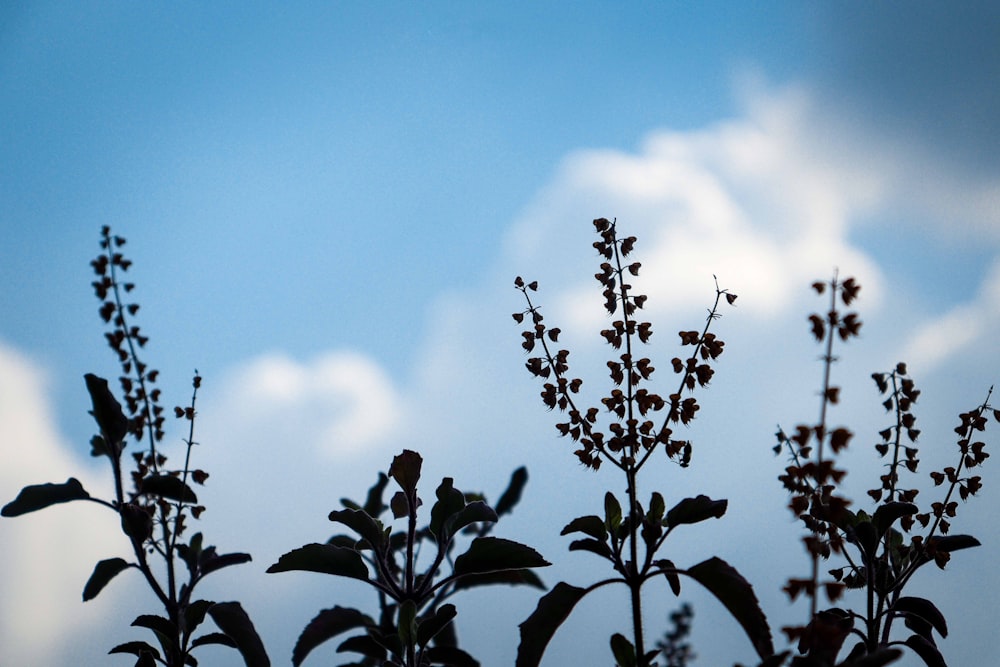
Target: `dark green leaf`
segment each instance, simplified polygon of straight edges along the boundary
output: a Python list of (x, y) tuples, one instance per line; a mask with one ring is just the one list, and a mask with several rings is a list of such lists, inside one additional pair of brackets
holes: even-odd
[(100, 561), (96, 566), (83, 591), (83, 601), (85, 602), (95, 598), (108, 583), (118, 574), (129, 567), (129, 563), (123, 559), (119, 558), (113, 558)]
[(598, 540), (606, 541), (608, 536), (608, 530), (604, 520), (597, 516), (593, 515), (579, 517), (570, 522), (567, 526), (562, 529), (560, 535), (566, 535), (575, 532), (582, 532)]
[(221, 645), (236, 649), (237, 645), (235, 641), (226, 634), (219, 632), (208, 633), (192, 640), (191, 644), (192, 648), (202, 645)]
[(662, 559), (654, 562), (664, 574), (672, 591), (675, 596), (679, 596), (681, 589), (680, 579), (675, 565), (670, 559)]
[(270, 662), (263, 644), (250, 619), (239, 602), (216, 603), (208, 609), (208, 613), (222, 632), (233, 639), (247, 667), (270, 667)]
[(137, 627), (143, 627), (152, 630), (160, 643), (164, 653), (170, 654), (176, 645), (177, 630), (176, 625), (166, 618), (154, 615), (140, 615), (133, 621), (131, 625)]
[(666, 525), (671, 528), (683, 524), (694, 524), (712, 518), (720, 518), (725, 514), (728, 504), (728, 500), (713, 500), (703, 494), (696, 497), (683, 499), (668, 512), (666, 518)]
[(903, 642), (919, 656), (928, 667), (947, 667), (945, 660), (935, 645), (927, 639), (919, 635), (912, 635)]
[(390, 501), (390, 507), (394, 518), (398, 519), (407, 516), (409, 512), (409, 503), (405, 493), (401, 491), (395, 492)]
[(452, 478), (445, 477), (436, 491), (437, 500), (431, 510), (431, 518), (429, 526), (430, 531), (435, 537), (439, 544), (446, 544), (453, 534), (449, 528), (452, 518), (466, 507), (464, 494), (459, 490), (454, 488)]
[(931, 625), (939, 633), (942, 638), (947, 637), (948, 632), (946, 620), (938, 608), (929, 600), (917, 597), (908, 597), (904, 596), (899, 598), (892, 607), (892, 611), (902, 614), (910, 615), (914, 615), (922, 619)]
[(403, 450), (402, 454), (395, 456), (389, 470), (389, 476), (394, 479), (409, 496), (415, 495), (417, 484), (419, 480), (422, 463), (422, 459), (419, 453), (409, 450)]
[(155, 474), (142, 480), (140, 491), (141, 493), (191, 504), (197, 503), (197, 497), (194, 491), (177, 476)]
[(501, 516), (511, 512), (513, 508), (519, 501), (521, 497), (523, 489), (528, 479), (527, 469), (523, 466), (514, 471), (508, 486), (499, 499), (495, 508), (497, 516)]
[(273, 573), (291, 571), (306, 571), (343, 576), (368, 581), (368, 569), (358, 552), (350, 549), (327, 544), (318, 544), (314, 543), (296, 549), (281, 556), (278, 562), (267, 568), (267, 573)]
[(0, 516), (9, 517), (14, 517), (49, 507), (51, 505), (90, 498), (89, 494), (76, 478), (69, 478), (66, 483), (60, 484), (48, 483), (24, 487), (15, 499), (3, 507), (0, 511)]
[[(107, 380), (89, 373), (84, 376), (87, 388), (91, 397), (93, 409), (91, 413), (98, 425), (106, 440), (118, 447), (127, 434), (128, 428), (128, 421), (123, 412), (120, 404), (115, 398), (109, 389)], [(121, 451), (117, 449), (116, 455)]]
[(457, 614), (456, 607), (452, 604), (444, 604), (435, 610), (433, 615), (422, 620), (418, 626), (417, 635), (417, 644), (420, 648), (424, 647), (448, 625), (450, 624)]
[(453, 574), (457, 576), (544, 566), (551, 565), (538, 552), (527, 546), (511, 540), (493, 537), (481, 537), (473, 540), (468, 550), (457, 558), (454, 565)]
[(383, 546), (384, 538), (384, 528), (381, 523), (362, 510), (343, 509), (330, 512), (329, 517), (330, 521), (341, 523), (347, 526), (359, 534), (373, 548), (378, 550)]
[(979, 540), (969, 535), (948, 535), (944, 536), (934, 536), (927, 540), (927, 546), (938, 551), (951, 552), (963, 549), (981, 546)]
[(397, 627), (400, 643), (405, 647), (415, 646), (417, 635), (417, 628), (416, 619), (417, 609), (416, 604), (411, 598), (402, 602), (399, 607)]
[(770, 629), (751, 585), (730, 565), (716, 556), (689, 568), (686, 572), (718, 598), (745, 630), (759, 656), (764, 659), (774, 653)]
[(631, 642), (619, 633), (614, 633), (610, 639), (610, 646), (616, 662), (616, 667), (636, 667), (636, 656), (635, 649)]
[(622, 510), (619, 502), (611, 492), (607, 492), (605, 498), (605, 528), (612, 533), (616, 532), (622, 521)]
[(387, 508), (383, 500), (383, 493), (388, 484), (389, 478), (383, 473), (379, 473), (378, 481), (369, 490), (366, 501), (362, 509), (371, 517), (377, 517)]
[(878, 535), (881, 537), (899, 518), (917, 513), (919, 509), (914, 503), (894, 502), (888, 502), (878, 507), (874, 513), (872, 520), (874, 524)]
[(229, 566), (251, 562), (252, 559), (250, 555), (245, 553), (232, 553), (223, 555), (207, 557), (201, 565), (201, 569), (202, 575), (206, 575), (212, 572)]
[(904, 654), (900, 649), (881, 647), (874, 652), (866, 655), (850, 662), (850, 667), (883, 667), (896, 661)]
[(334, 608), (321, 611), (306, 627), (299, 637), (293, 650), (292, 659), (293, 666), (298, 667), (310, 652), (319, 645), (331, 638), (348, 630), (356, 628), (366, 628), (376, 625), (372, 618), (355, 609), (336, 606)]
[(190, 634), (203, 622), (209, 608), (215, 603), (211, 601), (203, 600), (198, 600), (189, 604), (186, 608), (184, 612), (186, 632)]
[(535, 667), (539, 665), (547, 645), (559, 627), (569, 615), (574, 607), (586, 593), (586, 589), (576, 587), (560, 581), (552, 590), (541, 598), (534, 612), (520, 626), (520, 641), (516, 661), (516, 667)]
[(613, 560), (613, 555), (611, 549), (606, 542), (591, 538), (586, 538), (573, 541), (569, 547), (570, 551), (582, 550), (591, 552), (609, 560)]
[(499, 520), (496, 512), (483, 501), (475, 501), (469, 503), (455, 516), (450, 526), (449, 532), (453, 535), (458, 533), (462, 528), (473, 523), (480, 522), (486, 522), (493, 523)]
[(109, 651), (109, 654), (130, 654), (140, 656), (144, 653), (148, 653), (156, 658), (160, 658), (160, 653), (156, 648), (146, 642), (138, 641), (131, 641), (116, 646)]
[(470, 655), (464, 651), (454, 646), (446, 646), (436, 645), (425, 650), (424, 655), (429, 661), (431, 665), (444, 665), (448, 667), (480, 667), (480, 663)]
[(474, 575), (465, 575), (455, 582), (453, 591), (488, 585), (528, 585), (543, 590), (547, 588), (538, 576), (531, 569), (518, 569)]
[(386, 647), (368, 635), (359, 635), (345, 639), (336, 649), (338, 653), (347, 652), (356, 652), (376, 660), (381, 660), (385, 659), (387, 651)]
[(658, 523), (661, 523), (665, 510), (665, 503), (661, 494), (657, 492), (652, 492), (647, 518), (651, 521)]

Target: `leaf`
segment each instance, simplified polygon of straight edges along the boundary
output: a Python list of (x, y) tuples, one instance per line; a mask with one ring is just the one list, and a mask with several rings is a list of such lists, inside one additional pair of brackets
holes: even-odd
[(451, 522), (449, 520), (465, 508), (466, 504), (464, 494), (459, 490), (454, 488), (452, 478), (446, 476), (436, 490), (437, 500), (431, 510), (431, 519), (429, 525), (429, 530), (435, 537), (439, 545), (445, 545), (450, 539), (453, 534), (449, 528)]
[(417, 625), (416, 621), (417, 607), (415, 602), (411, 599), (407, 599), (400, 604), (398, 613), (397, 630), (401, 644), (405, 647), (410, 647), (415, 645), (417, 632)]
[(550, 565), (537, 551), (523, 544), (510, 540), (494, 537), (480, 537), (473, 540), (468, 550), (456, 558), (452, 574), (457, 577), (469, 574), (476, 574), (506, 570), (546, 566)]
[(193, 490), (178, 477), (157, 474), (149, 476), (142, 480), (140, 492), (146, 494), (174, 500), (185, 503), (193, 504), (197, 503), (197, 497)]
[(751, 585), (730, 565), (718, 557), (713, 557), (688, 569), (686, 573), (701, 584), (718, 598), (745, 630), (759, 656), (764, 659), (774, 653), (770, 629)]
[(379, 473), (378, 481), (370, 488), (364, 505), (362, 509), (370, 516), (375, 517), (379, 516), (386, 508), (383, 498), (384, 491), (388, 484), (389, 478), (383, 473)]
[(559, 627), (569, 615), (574, 607), (586, 594), (588, 590), (570, 585), (560, 581), (552, 590), (540, 599), (534, 612), (523, 622), (519, 625), (520, 639), (516, 661), (516, 667), (538, 667), (547, 645)]
[(593, 515), (579, 517), (570, 522), (567, 526), (562, 529), (560, 535), (566, 535), (575, 532), (582, 532), (596, 539), (606, 541), (608, 536), (608, 530), (604, 520), (597, 516)]
[[(348, 638), (339, 644), (336, 650), (339, 653), (351, 651), (352, 652), (361, 653), (364, 657), (376, 660), (375, 664), (390, 665), (394, 665), (399, 664), (391, 661), (382, 662), (386, 657), (387, 651), (386, 647), (371, 636), (367, 635), (358, 635)], [(366, 667), (372, 663), (368, 661), (360, 663), (351, 663), (360, 667)], [(398, 636), (395, 641), (398, 645)]]
[(498, 513), (483, 501), (475, 501), (468, 504), (455, 516), (453, 521), (450, 526), (449, 532), (453, 535), (458, 533), (464, 527), (472, 523), (481, 522), (488, 522), (492, 523), (498, 521)]
[(526, 467), (522, 466), (513, 472), (508, 486), (499, 499), (495, 507), (496, 515), (501, 516), (511, 512), (513, 508), (520, 500), (523, 489), (528, 479), (528, 475)]
[(620, 633), (614, 633), (610, 639), (610, 646), (616, 662), (616, 667), (636, 667), (636, 656), (635, 649), (631, 642)]
[(927, 639), (919, 635), (912, 635), (906, 639), (904, 643), (919, 656), (928, 667), (947, 667), (945, 660), (935, 645)]
[(619, 502), (611, 492), (607, 492), (605, 498), (605, 527), (609, 532), (614, 533), (622, 523), (622, 510)]
[(613, 560), (613, 555), (610, 547), (606, 542), (591, 538), (574, 540), (569, 547), (570, 551), (584, 550), (593, 553), (609, 560)]
[(176, 625), (166, 618), (154, 615), (140, 615), (130, 624), (135, 627), (143, 627), (152, 630), (160, 643), (164, 653), (170, 654), (176, 645), (177, 630)]
[(408, 495), (414, 495), (416, 492), (416, 487), (419, 480), (422, 463), (422, 459), (419, 453), (409, 450), (403, 450), (403, 452), (395, 457), (392, 462), (389, 469), (389, 476), (395, 480)]
[(480, 667), (480, 663), (470, 655), (464, 651), (454, 646), (448, 646), (436, 645), (424, 650), (424, 656), (433, 665), (444, 665), (450, 667)]
[(527, 585), (543, 590), (548, 589), (538, 576), (531, 569), (517, 569), (473, 575), (466, 575), (457, 580), (453, 587), (454, 591), (489, 585)]
[(220, 645), (232, 648), (237, 648), (235, 641), (223, 633), (219, 632), (213, 632), (202, 635), (192, 640), (191, 645), (192, 648), (203, 645)]
[(203, 576), (228, 566), (246, 563), (252, 561), (250, 554), (242, 553), (231, 553), (218, 556), (212, 556), (205, 559), (201, 566), (201, 572)]
[(293, 666), (298, 667), (310, 652), (319, 645), (331, 638), (346, 631), (356, 628), (367, 628), (375, 625), (374, 619), (355, 609), (336, 606), (334, 608), (322, 610), (306, 627), (300, 635), (293, 650), (292, 659)]
[(360, 535), (373, 549), (380, 551), (384, 544), (384, 529), (381, 523), (362, 510), (343, 509), (331, 511), (328, 517), (330, 521), (344, 524)]
[(721, 518), (726, 512), (728, 505), (728, 500), (713, 500), (703, 494), (693, 498), (685, 498), (675, 505), (666, 515), (666, 525), (671, 528), (683, 524), (694, 524), (710, 518)]
[(109, 444), (114, 448), (116, 456), (120, 451), (121, 443), (124, 439), (128, 431), (128, 421), (123, 412), (121, 406), (109, 389), (107, 380), (93, 374), (87, 373), (84, 377), (92, 402), (93, 409), (91, 413)]
[(239, 602), (225, 602), (215, 604), (208, 609), (208, 613), (219, 628), (236, 643), (236, 647), (242, 656), (247, 667), (270, 667), (270, 662), (263, 644), (250, 619)]
[(189, 604), (184, 611), (185, 629), (188, 634), (192, 633), (204, 620), (208, 610), (214, 603), (206, 600), (198, 600)]
[(949, 535), (945, 536), (934, 536), (927, 540), (927, 546), (938, 551), (951, 552), (963, 549), (981, 546), (979, 540), (969, 535)]
[(15, 499), (3, 507), (0, 511), (0, 516), (9, 517), (18, 516), (45, 508), (55, 504), (91, 498), (77, 478), (69, 478), (66, 483), (60, 484), (49, 483), (27, 486), (23, 488)]
[(272, 573), (291, 571), (307, 571), (353, 578), (368, 582), (368, 569), (358, 552), (354, 550), (329, 544), (322, 544), (312, 543), (304, 546), (282, 555), (277, 562), (269, 567), (265, 572)]
[(899, 518), (917, 513), (919, 509), (914, 503), (894, 502), (888, 502), (878, 507), (873, 515), (872, 520), (879, 536), (883, 535)]
[(948, 632), (946, 620), (938, 608), (929, 600), (917, 597), (909, 597), (905, 596), (899, 598), (892, 607), (892, 611), (902, 614), (914, 615), (922, 619), (931, 625), (940, 635), (943, 638), (947, 637)]
[(116, 646), (109, 651), (109, 654), (118, 654), (125, 653), (135, 655), (138, 657), (145, 653), (151, 654), (154, 658), (159, 659), (160, 655), (159, 651), (151, 645), (142, 641), (131, 641)]
[(679, 596), (681, 589), (680, 579), (675, 564), (670, 559), (661, 559), (654, 562), (664, 574), (672, 591), (675, 596)]
[(444, 604), (434, 611), (433, 615), (425, 619), (420, 622), (417, 630), (417, 645), (421, 647), (425, 646), (453, 620), (457, 614), (457, 610), (453, 604)]
[(129, 563), (123, 559), (119, 558), (112, 558), (99, 561), (85, 586), (83, 593), (83, 601), (86, 602), (96, 597), (110, 581), (118, 574), (129, 567)]

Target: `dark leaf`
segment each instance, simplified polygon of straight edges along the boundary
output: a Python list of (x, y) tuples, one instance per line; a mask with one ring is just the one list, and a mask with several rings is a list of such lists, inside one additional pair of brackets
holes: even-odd
[(619, 633), (614, 633), (610, 639), (610, 646), (616, 662), (616, 667), (636, 667), (636, 656), (635, 649), (631, 642)]
[(582, 532), (598, 540), (607, 540), (608, 530), (603, 519), (594, 515), (579, 517), (570, 522), (567, 526), (562, 529), (560, 535), (566, 535), (575, 532)]
[(333, 545), (313, 543), (296, 549), (281, 556), (278, 562), (267, 568), (267, 573), (273, 573), (291, 571), (306, 571), (343, 576), (368, 581), (368, 569), (358, 552), (354, 550)]
[(191, 644), (192, 648), (202, 645), (209, 645), (213, 644), (226, 646), (232, 648), (237, 648), (236, 642), (226, 634), (219, 632), (215, 632), (211, 633), (208, 633), (192, 640)]
[(437, 645), (427, 649), (424, 653), (424, 657), (429, 660), (431, 665), (445, 665), (449, 667), (480, 667), (480, 663), (470, 655), (464, 651), (454, 646), (445, 646)]
[(416, 493), (416, 487), (419, 480), (422, 463), (422, 459), (419, 453), (409, 450), (403, 450), (402, 454), (395, 456), (389, 470), (389, 476), (395, 480), (408, 495), (412, 495)]
[(519, 501), (521, 497), (523, 489), (528, 479), (527, 469), (523, 466), (515, 470), (512, 475), (508, 486), (499, 499), (495, 507), (496, 515), (501, 516), (511, 512), (513, 508)]
[(453, 620), (457, 614), (456, 607), (452, 604), (444, 604), (435, 610), (432, 616), (421, 621), (417, 630), (417, 645), (421, 647), (425, 646)]
[(138, 641), (131, 641), (116, 646), (109, 651), (109, 654), (130, 654), (140, 656), (144, 653), (148, 653), (158, 659), (160, 658), (160, 653), (156, 648), (146, 642)]
[(700, 583), (718, 598), (745, 630), (759, 656), (764, 659), (774, 653), (770, 629), (751, 585), (730, 565), (717, 557), (713, 557), (688, 569), (686, 573)]
[(932, 548), (938, 551), (951, 552), (963, 549), (981, 546), (979, 540), (969, 535), (950, 535), (946, 536), (934, 536), (927, 540), (927, 544), (928, 548)]
[(400, 604), (397, 619), (397, 630), (400, 642), (405, 647), (416, 646), (417, 624), (416, 620), (417, 610), (416, 603), (411, 599), (407, 599)]
[(222, 632), (233, 639), (247, 667), (270, 667), (270, 662), (263, 644), (249, 617), (238, 602), (216, 603), (208, 609), (208, 613)]
[(538, 576), (531, 569), (517, 569), (474, 575), (465, 575), (456, 581), (452, 590), (456, 591), (480, 586), (493, 585), (527, 585), (543, 590), (547, 588)]
[(917, 597), (908, 597), (904, 596), (899, 598), (892, 607), (892, 611), (897, 613), (916, 616), (927, 622), (944, 638), (948, 633), (946, 620), (938, 608), (929, 600)]
[(919, 635), (912, 635), (906, 639), (904, 643), (919, 656), (928, 667), (947, 667), (945, 660), (935, 645), (927, 639)]
[(233, 565), (249, 562), (252, 560), (250, 554), (242, 553), (232, 553), (219, 556), (212, 556), (205, 559), (201, 566), (202, 575), (206, 575), (214, 571)]
[(498, 513), (496, 512), (483, 501), (474, 501), (465, 506), (454, 518), (449, 529), (449, 533), (453, 535), (469, 524), (479, 522), (488, 522), (492, 523), (498, 521)]
[(569, 615), (574, 607), (586, 593), (586, 589), (576, 587), (560, 581), (552, 590), (541, 598), (534, 612), (520, 626), (520, 641), (516, 661), (516, 667), (538, 667), (547, 645), (559, 627)]
[(381, 523), (362, 510), (343, 509), (330, 512), (328, 520), (346, 525), (360, 535), (373, 549), (380, 550), (384, 543), (385, 538), (384, 529)]
[(619, 502), (611, 492), (607, 492), (605, 498), (605, 525), (608, 531), (614, 533), (622, 523), (622, 510)]
[(686, 498), (682, 500), (669, 511), (666, 516), (666, 526), (671, 527), (683, 524), (693, 524), (711, 518), (721, 518), (726, 512), (728, 505), (728, 500), (713, 500), (703, 494), (693, 498)]
[(849, 667), (883, 667), (896, 661), (901, 657), (903, 653), (900, 649), (881, 647), (874, 652), (858, 658), (848, 663), (845, 661), (844, 665), (849, 664)]
[(591, 552), (609, 560), (613, 559), (612, 551), (607, 542), (591, 538), (574, 540), (569, 547), (570, 551), (582, 550)]
[(447, 477), (442, 480), (436, 491), (437, 500), (432, 508), (429, 529), (441, 545), (448, 542), (453, 534), (448, 527), (452, 524), (450, 520), (466, 506), (465, 497), (461, 491), (454, 488), (452, 478)]
[(0, 511), (0, 516), (9, 517), (18, 516), (45, 508), (55, 504), (90, 498), (89, 494), (76, 478), (69, 478), (66, 483), (60, 484), (48, 483), (24, 487), (15, 499), (3, 507)]
[(371, 517), (378, 517), (386, 508), (383, 498), (384, 491), (388, 484), (389, 478), (383, 473), (379, 473), (378, 481), (370, 489), (367, 496), (365, 504), (362, 509)]
[(896, 502), (891, 502), (880, 505), (873, 514), (872, 520), (879, 536), (883, 535), (899, 518), (917, 513), (920, 509), (912, 503)]
[[(340, 653), (349, 651), (359, 653), (369, 658), (378, 661), (374, 664), (381, 664), (390, 665), (397, 664), (392, 662), (380, 663), (385, 659), (387, 652), (387, 647), (371, 636), (367, 635), (357, 635), (346, 639), (337, 646), (337, 652)], [(366, 661), (362, 665), (372, 664)], [(398, 644), (398, 637), (395, 642)], [(398, 653), (398, 649), (393, 651)]]
[(193, 490), (178, 477), (157, 474), (149, 476), (142, 480), (140, 489), (141, 493), (192, 504), (197, 503), (197, 497)]
[(337, 606), (321, 611), (306, 627), (299, 637), (293, 650), (292, 662), (295, 667), (299, 665), (314, 648), (331, 638), (348, 630), (356, 628), (366, 628), (376, 625), (372, 618), (355, 609)]
[(189, 635), (203, 622), (208, 610), (215, 603), (205, 600), (198, 600), (189, 604), (185, 610), (184, 615), (186, 626), (186, 631)]
[(453, 573), (456, 577), (468, 574), (477, 574), (507, 570), (547, 566), (551, 565), (538, 552), (527, 546), (514, 541), (495, 537), (480, 537), (473, 540), (468, 550), (455, 560)]
[(84, 376), (88, 391), (91, 397), (93, 407), (92, 414), (106, 440), (114, 447), (119, 447), (128, 432), (128, 421), (123, 412), (120, 404), (115, 398), (109, 389), (107, 380), (89, 373)]
[(113, 558), (100, 561), (96, 566), (83, 591), (83, 601), (85, 602), (95, 598), (108, 583), (118, 574), (129, 567), (129, 563), (123, 559), (119, 558)]
[(680, 579), (673, 562), (667, 559), (663, 559), (655, 562), (664, 574), (672, 591), (675, 596), (679, 596), (681, 589)]
[(155, 633), (160, 644), (165, 653), (171, 653), (176, 644), (176, 640), (177, 630), (176, 625), (166, 618), (154, 615), (140, 615), (130, 624), (135, 627), (143, 627), (151, 630)]

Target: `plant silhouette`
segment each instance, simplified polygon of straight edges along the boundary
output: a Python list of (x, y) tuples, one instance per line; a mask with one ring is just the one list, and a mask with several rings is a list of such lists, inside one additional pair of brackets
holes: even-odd
[[(14, 517), (70, 501), (92, 501), (116, 513), (133, 555), (132, 562), (116, 556), (99, 562), (83, 589), (83, 601), (94, 599), (116, 575), (133, 568), (140, 573), (164, 609), (164, 615), (140, 614), (131, 625), (148, 629), (155, 634), (159, 648), (140, 640), (116, 645), (110, 652), (136, 655), (135, 667), (198, 665), (191, 651), (200, 646), (214, 644), (238, 649), (248, 667), (266, 667), (271, 663), (256, 630), (239, 602), (215, 602), (194, 597), (195, 588), (207, 575), (226, 567), (251, 561), (247, 553), (218, 554), (215, 547), (207, 545), (200, 531), (184, 540), (189, 516), (196, 520), (204, 510), (189, 482), (204, 485), (209, 473), (190, 466), (196, 413), (195, 405), (202, 378), (195, 372), (191, 402), (187, 407), (176, 407), (173, 414), (188, 425), (183, 468), (167, 469), (168, 458), (160, 450), (165, 424), (159, 389), (155, 387), (159, 372), (147, 366), (138, 355), (149, 340), (131, 320), (139, 310), (138, 304), (123, 304), (123, 294), (134, 290), (134, 283), (121, 281), (119, 274), (127, 272), (132, 263), (119, 250), (127, 242), (104, 226), (101, 233), (101, 253), (91, 264), (98, 278), (92, 285), (100, 302), (100, 317), (113, 328), (105, 336), (121, 367), (120, 383), (127, 411), (122, 408), (105, 379), (89, 373), (84, 377), (92, 403), (91, 413), (101, 432), (91, 440), (92, 456), (108, 458), (115, 489), (111, 501), (92, 496), (75, 477), (60, 484), (42, 484), (25, 487), (16, 498), (0, 510), (3, 517)], [(130, 437), (149, 448), (132, 454), (133, 468), (125, 478), (122, 455)], [(205, 619), (210, 617), (220, 631), (194, 635)], [(151, 558), (163, 566), (155, 570)]]

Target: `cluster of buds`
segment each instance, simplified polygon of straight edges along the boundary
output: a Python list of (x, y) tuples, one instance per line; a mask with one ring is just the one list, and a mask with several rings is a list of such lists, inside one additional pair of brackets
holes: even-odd
[[(525, 295), (527, 310), (512, 314), (516, 322), (531, 324), (522, 334), (522, 347), (530, 354), (540, 347), (542, 355), (527, 359), (526, 366), (531, 374), (544, 380), (541, 398), (546, 407), (566, 413), (569, 420), (555, 424), (560, 435), (570, 437), (578, 446), (575, 454), (584, 466), (597, 470), (605, 458), (624, 470), (641, 466), (658, 444), (662, 444), (668, 456), (685, 466), (690, 460), (692, 448), (689, 441), (674, 439), (672, 426), (692, 421), (699, 408), (696, 398), (681, 393), (708, 385), (714, 372), (709, 363), (723, 354), (724, 342), (708, 331), (710, 323), (718, 318), (718, 307), (723, 297), (732, 305), (737, 296), (717, 287), (716, 299), (703, 331), (681, 331), (681, 345), (694, 348), (686, 359), (674, 358), (671, 362), (674, 372), (681, 376), (679, 389), (665, 398), (644, 387), (655, 371), (652, 360), (637, 354), (638, 343), (648, 344), (653, 332), (651, 324), (634, 318), (647, 302), (647, 296), (633, 293), (630, 279), (639, 275), (641, 263), (627, 260), (635, 248), (637, 237), (618, 238), (615, 222), (602, 218), (593, 221), (600, 239), (592, 244), (602, 259), (596, 278), (603, 288), (604, 306), (609, 316), (618, 318), (599, 334), (618, 354), (606, 363), (613, 388), (600, 402), (613, 419), (604, 430), (598, 427), (600, 411), (596, 406), (581, 411), (575, 403), (584, 381), (569, 376), (568, 350), (550, 347), (559, 341), (560, 329), (547, 327), (539, 308), (532, 302), (531, 293), (538, 291), (538, 282), (527, 283), (519, 276), (513, 285)], [(660, 420), (656, 415), (665, 409), (667, 414)]]

